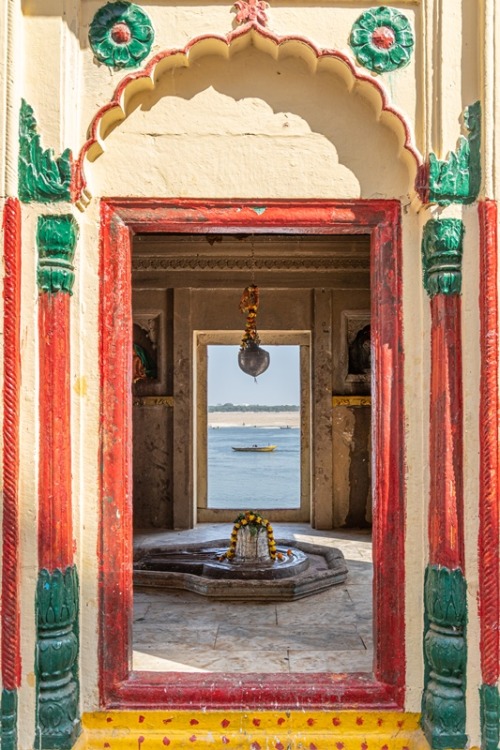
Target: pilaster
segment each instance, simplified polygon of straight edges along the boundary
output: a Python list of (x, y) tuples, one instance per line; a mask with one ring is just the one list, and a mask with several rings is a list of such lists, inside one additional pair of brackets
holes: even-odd
[(425, 226), (422, 247), (425, 288), (431, 299), (430, 484), (429, 515), (429, 561), (424, 584), (425, 618), (424, 652), (425, 656), (425, 681), (422, 705), (422, 726), (432, 748), (464, 748), (467, 741), (465, 730), (466, 708), (465, 684), (466, 666), (466, 584), (463, 572), (464, 547), (463, 510), (463, 432), (461, 315), (461, 283), (464, 228), (462, 221), (456, 218), (431, 219)]
[(479, 298), (481, 329), (481, 364), (479, 424), (480, 428), (479, 548), (479, 589), (481, 684), (480, 693), (481, 730), (481, 747), (485, 750), (497, 750), (500, 742), (500, 701), (498, 687), (500, 672), (500, 636), (498, 624), (500, 619), (500, 593), (498, 585), (498, 573), (500, 566), (500, 540), (499, 536), (500, 516), (498, 499), (499, 491), (498, 475), (499, 471), (499, 396), (498, 391), (499, 359), (498, 280), (498, 209), (496, 201), (486, 200), (479, 203), (480, 247), (480, 281)]
[(38, 578), (36, 602), (37, 624), (36, 673), (37, 679), (37, 717), (36, 744), (42, 748), (71, 748), (80, 731), (78, 701), (79, 691), (77, 667), (78, 645), (78, 614), (79, 588), (77, 570), (73, 562), (72, 506), (71, 493), (70, 374), (70, 356), (69, 305), (74, 276), (72, 264), (78, 235), (78, 226), (71, 214), (63, 215), (43, 215), (38, 218), (37, 234), (38, 260), (37, 280), (39, 289), (40, 385), (40, 436), (39, 513), (38, 535), (40, 572)]
[(1, 703), (1, 745), (4, 750), (14, 750), (17, 746), (17, 691), (21, 683), (19, 575), (19, 422), (20, 378), (20, 282), (21, 260), (21, 209), (18, 199), (6, 198), (3, 215), (4, 249), (4, 290), (3, 331), (4, 335), (3, 370), (3, 454), (2, 469), (3, 491), (2, 550), (1, 672), (3, 689)]

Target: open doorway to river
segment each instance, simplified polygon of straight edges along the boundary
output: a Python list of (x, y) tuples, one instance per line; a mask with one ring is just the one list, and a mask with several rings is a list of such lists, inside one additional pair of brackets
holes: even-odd
[[(134, 239), (132, 312), (134, 325), (133, 420), (134, 460), (134, 592), (133, 665), (136, 672), (229, 673), (371, 673), (373, 665), (372, 551), (368, 517), (371, 512), (369, 453), (369, 364), (355, 370), (351, 353), (356, 336), (363, 328), (361, 355), (369, 346), (370, 300), (369, 277), (369, 243), (367, 237), (221, 235), (214, 237), (171, 235)], [(289, 579), (240, 581), (217, 576), (228, 567), (236, 517), (254, 509), (273, 526), (265, 532), (276, 544), (276, 568), (284, 568), (302, 552), (309, 557), (308, 567)], [(260, 290), (259, 331), (262, 347), (270, 353), (270, 368), (255, 380), (238, 369), (238, 353), (244, 325), (238, 303), (249, 278), (248, 258), (252, 258)], [(247, 390), (241, 395), (231, 393), (229, 373), (240, 374)], [(267, 377), (278, 380), (273, 399), (262, 396)], [(207, 562), (216, 573), (207, 580), (197, 573)], [(343, 554), (340, 571), (329, 566), (337, 550)], [(276, 460), (283, 461), (291, 445), (288, 466), (279, 471)], [(276, 449), (259, 452), (232, 449), (256, 447)], [(322, 587), (327, 578), (336, 584)], [(289, 352), (288, 363), (279, 362)]]
[(246, 374), (238, 367), (238, 346), (212, 346), (208, 347), (207, 507), (237, 510), (252, 508), (262, 510), (280, 508), (299, 508), (301, 500), (300, 360), (300, 346), (266, 346), (271, 363), (268, 369), (256, 379)]

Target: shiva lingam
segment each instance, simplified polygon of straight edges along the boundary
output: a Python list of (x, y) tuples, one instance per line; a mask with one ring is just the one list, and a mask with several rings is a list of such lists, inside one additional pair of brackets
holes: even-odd
[[(230, 547), (218, 560), (226, 559), (238, 563), (271, 562), (285, 560), (283, 553), (277, 550), (273, 529), (269, 521), (260, 516), (257, 511), (247, 511), (239, 514), (235, 521), (231, 535)], [(287, 549), (287, 556), (293, 556), (292, 549)]]
[(186, 545), (180, 548), (165, 545), (134, 550), (134, 585), (160, 587), (168, 589), (185, 589), (205, 596), (221, 599), (263, 601), (290, 601), (308, 596), (345, 581), (348, 571), (341, 551), (332, 547), (289, 540), (275, 541), (272, 525), (256, 511), (248, 510), (239, 514), (233, 525), (229, 547), (221, 539), (208, 543)]

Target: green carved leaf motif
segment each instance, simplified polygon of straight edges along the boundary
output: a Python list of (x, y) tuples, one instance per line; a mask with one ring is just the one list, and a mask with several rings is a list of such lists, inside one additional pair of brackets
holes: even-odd
[(439, 293), (446, 294), (460, 294), (461, 290), (464, 225), (460, 219), (450, 218), (429, 220), (424, 227), (422, 246), (423, 280), (426, 291), (432, 297)]
[(425, 683), (422, 701), (422, 728), (431, 747), (439, 750), (465, 748), (467, 741), (465, 730), (465, 685), (467, 652), (466, 629), (467, 617), (466, 582), (461, 570), (457, 568), (452, 570), (440, 565), (429, 565), (426, 571), (424, 588), (425, 620), (424, 652), (425, 660)]
[(25, 203), (34, 202), (40, 202), (45, 203), (63, 201), (69, 201), (71, 197), (70, 189), (72, 170), (72, 158), (70, 149), (66, 149), (60, 157), (56, 158), (52, 149), (43, 149), (41, 145), (41, 138), (37, 131), (37, 125), (32, 107), (22, 100), (20, 112), (19, 151), (18, 165), (19, 175), (18, 191), (20, 200)]
[(446, 159), (440, 160), (432, 152), (429, 156), (428, 200), (439, 205), (448, 205), (452, 203), (470, 204), (478, 198), (481, 182), (480, 143), (481, 123), (481, 109), (479, 101), (465, 109), (464, 122), (469, 132), (468, 136), (460, 136), (455, 151), (448, 154)]
[(16, 690), (11, 690), (3, 689), (1, 696), (1, 745), (2, 750), (17, 750), (18, 745), (17, 740), (18, 697)]
[(485, 684), (481, 686), (480, 693), (481, 725), (481, 732), (482, 738), (481, 747), (485, 750), (497, 750), (500, 740), (500, 697), (497, 685), (487, 685)]
[(77, 574), (75, 566), (70, 566), (64, 572), (57, 568), (52, 574), (45, 569), (40, 570), (37, 587), (37, 605), (39, 628), (45, 628), (59, 627), (74, 623), (78, 610), (78, 601), (79, 591)]
[(35, 666), (37, 679), (37, 713), (35, 747), (45, 749), (71, 750), (81, 730), (78, 701), (79, 695), (78, 664), (79, 638), (78, 616), (79, 608), (79, 584), (76, 566), (72, 565), (63, 570), (57, 568), (52, 572), (42, 568), (38, 577), (36, 597), (37, 631), (36, 656)]
[(71, 294), (74, 281), (74, 270), (73, 261), (79, 230), (77, 222), (71, 214), (57, 216), (43, 215), (38, 218), (37, 233), (38, 258), (37, 279), (40, 291), (53, 293), (64, 292)]

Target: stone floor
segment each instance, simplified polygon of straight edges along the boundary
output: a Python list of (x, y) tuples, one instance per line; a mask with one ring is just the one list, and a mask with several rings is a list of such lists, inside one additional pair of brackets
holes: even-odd
[[(303, 524), (273, 524), (276, 538), (294, 538), (299, 541), (337, 547), (343, 551), (349, 570), (347, 581), (324, 592), (293, 602), (285, 603), (219, 602), (186, 592), (170, 592), (153, 588), (137, 590), (134, 595), (133, 666), (135, 670), (190, 672), (279, 672), (371, 672), (373, 659), (372, 612), (372, 551), (370, 534), (361, 532), (318, 532)], [(136, 534), (133, 547), (144, 549), (159, 543), (177, 545), (181, 542), (198, 542), (229, 537), (231, 526), (227, 524), (204, 524), (191, 531)]]

